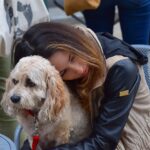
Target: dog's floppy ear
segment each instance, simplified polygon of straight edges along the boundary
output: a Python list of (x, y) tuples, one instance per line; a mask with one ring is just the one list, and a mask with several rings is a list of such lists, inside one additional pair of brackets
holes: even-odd
[(55, 70), (49, 70), (52, 71), (48, 73), (47, 80), (47, 94), (46, 99), (43, 105), (39, 114), (41, 119), (45, 119), (43, 121), (49, 120), (50, 121), (54, 121), (59, 114), (63, 107), (68, 104), (69, 100), (68, 101), (69, 96), (63, 81), (62, 81), (61, 77), (57, 71)]
[(9, 78), (11, 77), (7, 78), (5, 85), (5, 91), (2, 97), (1, 104), (2, 107), (5, 112), (10, 115), (13, 116), (14, 112), (15, 114), (15, 109), (12, 108), (14, 107), (10, 107), (10, 99), (8, 94), (10, 90), (13, 85), (12, 84), (11, 78)]

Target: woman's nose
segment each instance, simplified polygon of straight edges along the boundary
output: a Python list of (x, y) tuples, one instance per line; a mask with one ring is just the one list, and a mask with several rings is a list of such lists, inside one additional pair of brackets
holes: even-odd
[(69, 67), (71, 68), (69, 69), (76, 73), (81, 74), (83, 73), (83, 66), (81, 64), (77, 63), (73, 63), (72, 65), (71, 63)]

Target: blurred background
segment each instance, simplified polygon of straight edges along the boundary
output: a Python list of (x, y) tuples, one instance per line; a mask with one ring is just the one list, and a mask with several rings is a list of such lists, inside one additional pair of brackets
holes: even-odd
[[(83, 24), (85, 23), (84, 18), (81, 12), (76, 13), (72, 16), (67, 16), (65, 12), (64, 13), (63, 5), (64, 1), (62, 0), (45, 0), (45, 3), (48, 9), (50, 16), (51, 21), (55, 21), (67, 23), (72, 24)], [(121, 31), (120, 29), (120, 25), (118, 21), (118, 12), (116, 7), (116, 12), (115, 23), (116, 21), (114, 28), (114, 36), (118, 37), (118, 38), (122, 39)]]

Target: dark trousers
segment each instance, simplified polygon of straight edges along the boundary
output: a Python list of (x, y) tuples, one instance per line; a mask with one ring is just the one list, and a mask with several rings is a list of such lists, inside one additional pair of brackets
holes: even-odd
[(99, 8), (96, 10), (87, 10), (83, 12), (86, 21), (86, 25), (90, 28), (94, 30), (96, 32), (108, 32), (112, 34), (113, 32), (114, 18), (115, 10), (115, 6), (119, 7), (118, 8), (119, 13), (119, 17), (123, 38), (123, 40), (130, 44), (149, 44), (150, 40), (150, 0), (101, 0), (101, 4)]

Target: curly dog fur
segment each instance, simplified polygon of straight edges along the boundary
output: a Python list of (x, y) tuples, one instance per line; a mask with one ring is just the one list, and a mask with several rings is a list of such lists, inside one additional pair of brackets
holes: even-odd
[(36, 124), (38, 124), (38, 128), (37, 131), (40, 136), (39, 149), (48, 146), (54, 146), (66, 143), (73, 143), (78, 141), (88, 136), (90, 132), (90, 124), (89, 117), (80, 104), (79, 100), (71, 95), (69, 91), (62, 80), (60, 75), (58, 71), (52, 66), (48, 60), (39, 56), (29, 56), (21, 59), (12, 71), (6, 83), (6, 89), (2, 99), (1, 104), (5, 112), (9, 115), (17, 118), (18, 122), (22, 125), (24, 130), (27, 134), (31, 145), (32, 141), (32, 136), (35, 131)]

